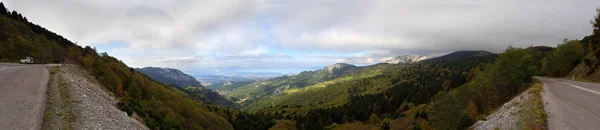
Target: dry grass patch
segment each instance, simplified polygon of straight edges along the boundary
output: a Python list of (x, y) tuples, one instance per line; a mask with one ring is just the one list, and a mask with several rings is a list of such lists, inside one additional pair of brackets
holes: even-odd
[(533, 95), (532, 96), (529, 101), (524, 107), (524, 109), (520, 112), (525, 122), (521, 128), (523, 129), (534, 130), (546, 130), (547, 128), (547, 115), (544, 109), (544, 107), (543, 100), (541, 96), (541, 92), (543, 88), (543, 84), (537, 80), (535, 80), (535, 83), (532, 88), (532, 91), (529, 92)]

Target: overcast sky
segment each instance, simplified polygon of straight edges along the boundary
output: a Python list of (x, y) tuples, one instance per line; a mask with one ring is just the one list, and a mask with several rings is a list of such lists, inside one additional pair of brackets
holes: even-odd
[(579, 39), (591, 33), (590, 20), (594, 17), (596, 8), (600, 6), (600, 0), (399, 0), (248, 0), (43, 0), (0, 0), (11, 10), (16, 10), (26, 16), (28, 20), (47, 28), (83, 46), (89, 45), (120, 59), (130, 66), (136, 67), (153, 66), (177, 68), (188, 72), (203, 73), (210, 73), (227, 71), (295, 73), (304, 70), (313, 70), (335, 63), (342, 62), (359, 65), (367, 65), (377, 63), (391, 57), (405, 54), (435, 56), (459, 50), (486, 50), (499, 53), (509, 46), (522, 47), (534, 45), (557, 46), (564, 38)]

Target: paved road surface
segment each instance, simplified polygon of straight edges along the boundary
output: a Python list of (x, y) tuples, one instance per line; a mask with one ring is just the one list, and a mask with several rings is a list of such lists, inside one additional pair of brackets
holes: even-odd
[(46, 95), (49, 73), (47, 69), (40, 65), (1, 64), (0, 62), (0, 129), (17, 129), (34, 130), (41, 129), (42, 118), (46, 102)]
[(549, 129), (562, 130), (585, 130), (600, 129), (600, 84), (580, 82), (562, 79), (535, 77), (544, 83), (542, 97), (545, 103), (545, 109), (548, 114), (548, 125)]

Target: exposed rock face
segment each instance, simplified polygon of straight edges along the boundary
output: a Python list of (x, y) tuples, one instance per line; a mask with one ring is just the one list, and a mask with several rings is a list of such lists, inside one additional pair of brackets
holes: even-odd
[(140, 69), (135, 69), (138, 71), (147, 75), (151, 78), (163, 83), (168, 84), (172, 84), (178, 87), (182, 88), (194, 86), (192, 87), (199, 87), (203, 85), (199, 82), (193, 77), (184, 73), (177, 69), (169, 68), (149, 67), (145, 67)]
[(342, 63), (338, 63), (331, 65), (321, 70), (327, 72), (331, 74), (334, 74), (345, 71), (352, 68), (355, 68), (356, 66), (349, 64)]
[(475, 123), (471, 128), (474, 130), (483, 130), (500, 129), (504, 130), (509, 129), (522, 129), (522, 126), (525, 125), (526, 121), (522, 115), (522, 111), (526, 110), (526, 105), (531, 102), (529, 101), (532, 96), (535, 96), (530, 91), (532, 90), (527, 90), (506, 103), (495, 112), (486, 117), (486, 120), (480, 120)]
[(404, 55), (402, 56), (398, 56), (384, 61), (385, 63), (394, 64), (398, 64), (403, 63), (408, 64), (418, 62), (430, 58), (426, 56), (410, 55)]
[(222, 85), (225, 86), (233, 85), (234, 84), (230, 81), (227, 81)]

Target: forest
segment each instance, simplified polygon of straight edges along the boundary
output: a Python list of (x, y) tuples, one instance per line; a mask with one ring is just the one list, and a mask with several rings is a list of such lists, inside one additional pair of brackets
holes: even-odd
[[(510, 99), (530, 86), (533, 76), (563, 77), (572, 75), (574, 68), (587, 68), (580, 78), (591, 80), (597, 75), (600, 63), (600, 8), (592, 23), (592, 34), (580, 40), (565, 40), (555, 48), (536, 46), (522, 48), (508, 47), (503, 53), (478, 56), (472, 56), (424, 62), (407, 65), (376, 65), (371, 69), (360, 71), (350, 71), (335, 77), (317, 81), (303, 82), (302, 86), (307, 87), (328, 81), (333, 81), (326, 87), (317, 87), (301, 92), (281, 96), (271, 99), (258, 100), (254, 109), (234, 109), (203, 102), (202, 97), (192, 90), (180, 89), (156, 81), (128, 66), (118, 59), (106, 53), (99, 53), (91, 46), (82, 47), (57, 34), (29, 21), (16, 11), (9, 11), (0, 1), (0, 62), (15, 62), (26, 56), (32, 56), (40, 63), (59, 63), (65, 59), (68, 63), (80, 66), (88, 71), (108, 90), (118, 99), (118, 107), (130, 115), (137, 115), (144, 124), (152, 129), (235, 129), (254, 130), (277, 129), (305, 129), (309, 130), (330, 129), (466, 129), (476, 121), (481, 119)], [(377, 69), (384, 69), (381, 73), (373, 74)], [(300, 101), (299, 97), (307, 97)], [(367, 76), (360, 75), (374, 74)]]

